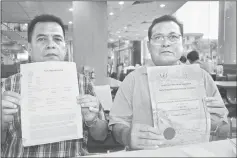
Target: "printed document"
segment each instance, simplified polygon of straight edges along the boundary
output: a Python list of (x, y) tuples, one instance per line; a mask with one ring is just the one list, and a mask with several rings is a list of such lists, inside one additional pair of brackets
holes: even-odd
[(178, 65), (176, 66), (160, 66), (162, 67), (155, 66), (151, 67), (147, 67), (149, 88), (150, 92), (152, 106), (154, 127), (158, 129), (165, 137), (165, 142), (163, 146), (183, 145), (196, 143), (207, 142), (209, 141), (210, 133), (210, 115), (207, 111), (206, 107), (202, 99), (206, 96), (204, 85), (203, 73), (200, 67), (196, 65)]
[(81, 107), (77, 103), (77, 98), (79, 94), (77, 72), (76, 68), (76, 64), (72, 62), (37, 62), (39, 63), (22, 64), (20, 68), (22, 76), (21, 83), (21, 93), (22, 97), (21, 104), (21, 118), (22, 134), (23, 146), (30, 146), (50, 143), (62, 141), (75, 139), (79, 139), (83, 138), (82, 120), (81, 111)]

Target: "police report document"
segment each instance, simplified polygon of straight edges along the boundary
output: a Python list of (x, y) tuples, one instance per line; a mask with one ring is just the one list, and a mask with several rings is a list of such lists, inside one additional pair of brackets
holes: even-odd
[(78, 82), (76, 64), (72, 62), (36, 62), (38, 63), (22, 64), (20, 69), (22, 77), (21, 80), (21, 115), (22, 137), (23, 146), (30, 146), (50, 143), (68, 140), (77, 139), (83, 138), (83, 129), (82, 122), (81, 107), (77, 103), (77, 98), (79, 95)]
[(151, 98), (153, 117), (154, 127), (158, 129), (164, 136), (165, 140), (163, 146), (183, 145), (196, 143), (207, 142), (209, 141), (210, 133), (210, 115), (207, 111), (206, 107), (203, 100), (206, 95), (204, 86), (204, 82), (203, 73), (201, 69), (198, 65), (179, 65), (175, 66), (159, 66), (147, 67), (149, 89)]

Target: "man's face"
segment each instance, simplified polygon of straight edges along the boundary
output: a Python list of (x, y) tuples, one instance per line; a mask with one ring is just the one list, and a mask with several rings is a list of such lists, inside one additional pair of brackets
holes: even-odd
[(152, 59), (154, 64), (158, 66), (167, 65), (172, 65), (177, 64), (180, 58), (183, 53), (183, 49), (182, 38), (179, 26), (174, 22), (172, 21), (168, 21), (166, 22), (162, 22), (155, 25), (152, 30), (151, 40), (149, 41), (148, 42), (148, 48)]
[(29, 43), (30, 52), (32, 61), (35, 62), (54, 61), (63, 61), (65, 57), (66, 53), (66, 46), (63, 31), (61, 27), (58, 23), (54, 22), (40, 22), (35, 25), (32, 35), (32, 38), (31, 43)]

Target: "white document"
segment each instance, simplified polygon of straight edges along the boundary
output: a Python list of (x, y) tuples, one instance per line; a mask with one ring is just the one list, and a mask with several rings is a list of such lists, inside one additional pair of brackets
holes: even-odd
[(156, 128), (162, 133), (163, 133), (166, 139), (163, 146), (183, 145), (196, 143), (207, 142), (209, 141), (210, 133), (210, 115), (207, 111), (205, 104), (203, 103), (203, 99), (206, 95), (204, 85), (204, 81), (203, 74), (200, 67), (196, 65), (179, 65), (175, 66), (147, 67), (149, 87), (150, 93), (152, 106), (154, 126)]
[(103, 109), (106, 110), (110, 111), (111, 108), (113, 103), (112, 104), (112, 99), (111, 90), (109, 85), (101, 85), (99, 86), (95, 86), (94, 89), (95, 92), (97, 97), (98, 97), (99, 100), (102, 105)]
[(81, 107), (77, 105), (77, 101), (76, 97), (79, 96), (78, 83), (77, 75), (76, 64), (72, 62), (37, 62), (39, 63), (21, 64), (21, 72), (22, 76), (21, 83), (21, 97), (22, 95), (21, 120), (22, 132), (23, 146), (31, 146), (35, 145), (51, 143), (56, 142), (67, 140), (78, 139), (83, 138), (82, 117), (81, 114)]

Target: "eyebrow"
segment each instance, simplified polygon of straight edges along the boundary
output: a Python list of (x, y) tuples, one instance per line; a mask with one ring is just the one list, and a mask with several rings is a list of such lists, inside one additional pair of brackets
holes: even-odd
[[(155, 34), (157, 33), (153, 34), (152, 36), (159, 35), (163, 35), (165, 34), (159, 33)], [(167, 35), (174, 34), (178, 34), (180, 33), (172, 32), (171, 32)]]
[(180, 33), (172, 32), (170, 33), (168, 34), (178, 34)]
[(63, 38), (61, 35), (53, 35), (53, 37), (56, 37)]
[(37, 38), (43, 36), (47, 36), (44, 34), (39, 34), (35, 37)]
[[(43, 34), (39, 34), (35, 37), (37, 38), (43, 36), (44, 37), (48, 35)], [(53, 35), (53, 37), (56, 37), (63, 38), (61, 35)]]

